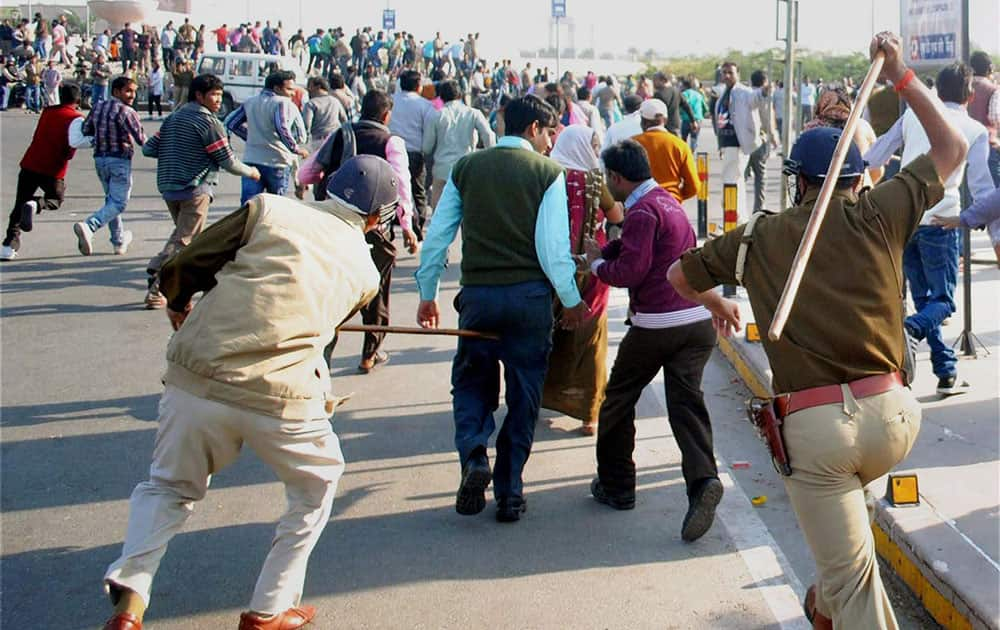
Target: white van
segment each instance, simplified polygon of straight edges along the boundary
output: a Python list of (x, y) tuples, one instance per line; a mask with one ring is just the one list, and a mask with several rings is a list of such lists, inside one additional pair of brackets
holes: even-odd
[(211, 73), (219, 77), (224, 83), (223, 103), (218, 115), (223, 118), (237, 106), (258, 93), (263, 89), (266, 77), (276, 69), (294, 72), (296, 84), (306, 87), (307, 75), (295, 59), (291, 57), (253, 53), (231, 52), (205, 52), (199, 58), (195, 74)]

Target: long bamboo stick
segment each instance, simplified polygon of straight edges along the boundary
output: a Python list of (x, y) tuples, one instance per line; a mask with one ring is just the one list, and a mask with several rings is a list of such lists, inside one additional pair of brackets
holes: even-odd
[(390, 326), (368, 325), (343, 325), (337, 329), (342, 332), (361, 332), (430, 335), (452, 336), (493, 340), (500, 340), (499, 335), (477, 331), (461, 329)]

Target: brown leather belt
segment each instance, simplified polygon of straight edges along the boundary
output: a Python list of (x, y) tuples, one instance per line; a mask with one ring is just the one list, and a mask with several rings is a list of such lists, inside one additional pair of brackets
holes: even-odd
[[(793, 392), (788, 394), (780, 395), (775, 398), (775, 405), (780, 416), (785, 417), (798, 411), (818, 406), (843, 402), (843, 393), (840, 385), (826, 385)], [(867, 377), (847, 383), (856, 400), (903, 388), (904, 384), (902, 376), (899, 372), (888, 373)]]

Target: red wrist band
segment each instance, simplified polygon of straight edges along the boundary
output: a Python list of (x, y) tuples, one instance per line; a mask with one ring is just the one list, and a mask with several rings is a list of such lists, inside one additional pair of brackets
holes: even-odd
[(898, 93), (900, 92), (914, 79), (916, 75), (913, 69), (911, 68), (906, 71), (906, 72), (901, 80), (894, 86), (894, 90)]

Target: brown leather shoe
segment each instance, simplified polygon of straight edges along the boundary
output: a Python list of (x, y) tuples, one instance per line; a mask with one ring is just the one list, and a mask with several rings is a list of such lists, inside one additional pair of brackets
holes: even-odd
[(141, 630), (142, 626), (142, 622), (133, 613), (123, 612), (115, 615), (108, 620), (104, 626), (104, 630)]
[(245, 612), (241, 614), (239, 630), (294, 630), (309, 624), (316, 615), (316, 607), (304, 605), (291, 608), (270, 618), (262, 618), (253, 613)]
[(832, 620), (818, 612), (815, 602), (816, 597), (815, 593), (816, 589), (816, 585), (812, 585), (808, 588), (803, 606), (806, 618), (810, 621), (814, 630), (833, 630)]

